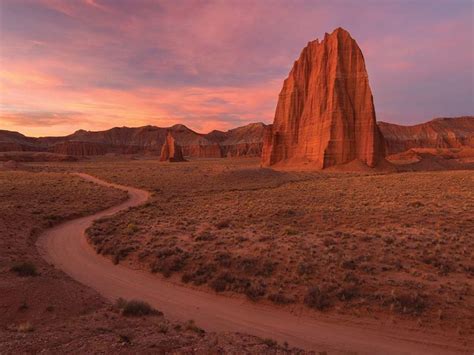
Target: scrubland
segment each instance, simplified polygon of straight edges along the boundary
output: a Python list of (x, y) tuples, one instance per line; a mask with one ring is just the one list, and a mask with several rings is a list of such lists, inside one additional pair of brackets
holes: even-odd
[[(466, 338), (472, 337), (474, 320), (473, 272), (474, 198), (474, 171), (413, 172), (388, 174), (317, 172), (281, 172), (259, 168), (256, 159), (193, 161), (179, 164), (159, 163), (153, 160), (103, 161), (99, 169), (93, 162), (82, 162), (78, 168), (109, 181), (140, 187), (152, 191), (152, 198), (147, 204), (98, 222), (88, 231), (90, 240), (98, 252), (118, 263), (141, 268), (186, 285), (226, 295), (240, 295), (250, 300), (315, 314), (335, 314), (359, 318), (386, 319), (394, 323), (406, 321), (428, 329), (442, 329)], [(57, 164), (49, 169), (67, 169), (67, 165)]]
[(43, 260), (36, 249), (35, 242), (38, 236), (43, 230), (66, 220), (93, 213), (119, 203), (127, 198), (125, 192), (103, 187), (84, 181), (78, 177), (55, 172), (31, 172), (48, 169), (28, 166), (28, 171), (0, 171), (0, 339), (0, 353), (35, 353), (45, 351), (50, 353), (83, 352), (95, 353), (117, 351), (121, 353), (140, 352), (199, 352), (240, 351), (270, 353), (288, 352), (271, 341), (240, 334), (223, 334), (207, 333), (191, 320), (182, 323), (170, 322), (161, 313), (140, 301), (119, 300), (116, 305), (109, 303), (94, 291), (76, 282)]

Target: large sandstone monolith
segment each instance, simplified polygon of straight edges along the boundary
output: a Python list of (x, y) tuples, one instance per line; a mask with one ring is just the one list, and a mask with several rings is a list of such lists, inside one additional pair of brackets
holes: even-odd
[(182, 151), (181, 147), (177, 144), (175, 140), (171, 134), (171, 132), (168, 132), (166, 139), (161, 151), (160, 161), (180, 162), (185, 161)]
[(347, 163), (357, 159), (371, 167), (375, 166), (384, 156), (384, 148), (383, 139), (376, 124), (374, 105), (363, 55), (356, 42), (345, 29), (339, 28), (330, 34), (326, 34), (324, 40), (309, 42), (294, 65), (280, 92), (273, 125), (266, 130), (262, 155), (262, 166), (304, 166), (320, 169)]

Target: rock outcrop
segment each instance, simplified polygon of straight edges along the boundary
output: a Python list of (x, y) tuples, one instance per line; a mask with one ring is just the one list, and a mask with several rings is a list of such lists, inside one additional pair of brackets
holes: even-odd
[(303, 165), (317, 169), (348, 163), (356, 159), (371, 167), (376, 166), (384, 157), (383, 139), (376, 124), (374, 104), (362, 53), (355, 40), (343, 28), (338, 28), (321, 42), (317, 40), (308, 43), (295, 63), (281, 90), (272, 127), (265, 133), (262, 157), (262, 166), (269, 166), (277, 164), (282, 166)]
[(163, 145), (161, 150), (160, 161), (178, 162), (182, 162), (185, 161), (181, 147), (177, 144), (170, 131), (168, 134)]
[(437, 118), (425, 123), (409, 126), (404, 126), (383, 122), (379, 122), (380, 129), (384, 137), (387, 154), (394, 154), (404, 152), (413, 148), (458, 148), (467, 147), (474, 148), (474, 116), (462, 116), (464, 117), (444, 118)]

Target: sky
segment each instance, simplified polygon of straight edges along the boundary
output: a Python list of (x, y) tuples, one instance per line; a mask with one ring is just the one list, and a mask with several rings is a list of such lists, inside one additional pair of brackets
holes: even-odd
[(474, 114), (474, 1), (468, 0), (200, 0), (0, 0), (0, 129), (14, 130), (30, 136), (65, 135), (78, 129), (101, 130), (117, 126), (170, 125), (182, 123), (199, 132), (220, 129), (224, 130), (254, 122), (272, 123), (279, 91), (295, 60), (307, 43), (340, 26), (349, 31), (364, 52), (378, 120), (402, 124), (416, 124), (433, 118)]

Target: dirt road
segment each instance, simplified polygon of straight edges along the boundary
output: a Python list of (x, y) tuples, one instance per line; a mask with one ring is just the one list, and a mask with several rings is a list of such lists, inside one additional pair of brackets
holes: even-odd
[(431, 334), (394, 328), (393, 325), (376, 323), (370, 324), (362, 322), (358, 323), (325, 317), (319, 318), (307, 315), (297, 315), (275, 307), (257, 304), (242, 299), (222, 296), (177, 285), (145, 271), (135, 270), (119, 265), (115, 265), (109, 260), (97, 254), (88, 243), (84, 233), (94, 220), (143, 203), (148, 199), (150, 193), (137, 189), (108, 183), (86, 174), (77, 174), (83, 178), (101, 185), (119, 188), (128, 191), (129, 199), (119, 205), (87, 217), (79, 218), (62, 224), (48, 230), (39, 237), (37, 244), (38, 250), (45, 259), (78, 281), (94, 289), (110, 300), (115, 300), (119, 297), (127, 299), (140, 299), (148, 302), (163, 312), (168, 319), (184, 321), (192, 319), (201, 327), (209, 331), (221, 331), (241, 332), (272, 339), (309, 350), (327, 351), (331, 353), (339, 353), (418, 354), (426, 353), (433, 354), (464, 352), (469, 353), (468, 349), (460, 347), (441, 334)]

